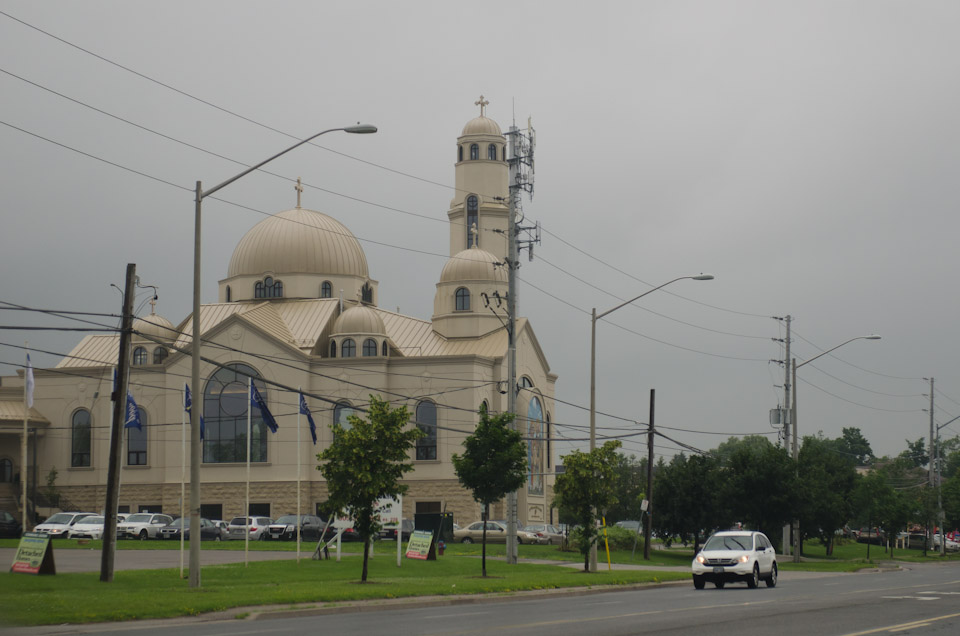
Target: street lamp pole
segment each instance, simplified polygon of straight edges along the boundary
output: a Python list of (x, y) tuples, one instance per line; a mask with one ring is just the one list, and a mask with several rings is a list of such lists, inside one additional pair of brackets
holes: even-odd
[[(675, 278), (649, 290), (598, 315), (595, 307), (591, 311), (591, 355), (590, 378), (590, 433), (589, 450), (593, 451), (596, 445), (596, 325), (598, 320), (623, 307), (636, 301), (643, 297), (677, 281), (688, 279), (702, 281), (715, 279), (713, 275), (703, 274), (693, 276), (687, 276)], [(591, 547), (589, 566), (590, 571), (597, 571), (597, 550), (595, 542)], [(650, 493), (648, 493), (648, 514), (652, 507)]]
[(191, 379), (193, 398), (190, 416), (191, 433), (190, 438), (190, 533), (195, 539), (190, 542), (189, 567), (189, 587), (200, 587), (201, 581), (200, 570), (200, 468), (202, 457), (199, 420), (203, 403), (200, 381), (200, 337), (201, 333), (200, 314), (201, 256), (201, 215), (203, 199), (288, 152), (324, 134), (337, 131), (359, 134), (375, 133), (378, 129), (371, 124), (359, 124), (352, 126), (324, 130), (295, 144), (204, 192), (200, 181), (196, 181), (195, 200), (195, 238), (194, 245), (192, 339)]
[(940, 430), (960, 418), (960, 416), (957, 416), (944, 423), (936, 426), (935, 460), (932, 452), (931, 455), (931, 461), (935, 461), (936, 477), (936, 484), (938, 491), (938, 519), (940, 526), (940, 552), (941, 556), (946, 556), (946, 540), (944, 524), (944, 515), (942, 499), (942, 493), (940, 445)]
[[(797, 369), (851, 342), (862, 339), (869, 340), (880, 340), (881, 336), (874, 334), (854, 337), (797, 365), (796, 358), (792, 358), (792, 386), (793, 390), (792, 397), (791, 416), (793, 437), (792, 442), (792, 456), (795, 463), (796, 476), (799, 476), (799, 471), (797, 405), (797, 399), (798, 387), (796, 377)], [(794, 546), (793, 563), (800, 563), (800, 542), (799, 519), (795, 518), (793, 522), (793, 540)]]

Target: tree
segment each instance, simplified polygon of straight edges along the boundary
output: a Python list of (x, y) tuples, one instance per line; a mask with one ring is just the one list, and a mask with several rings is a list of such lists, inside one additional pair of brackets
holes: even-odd
[(634, 455), (628, 456), (618, 451), (614, 467), (617, 503), (606, 510), (606, 520), (608, 525), (624, 520), (640, 520), (642, 516), (641, 505), (644, 498), (646, 487), (646, 458), (639, 459)]
[(339, 511), (347, 511), (354, 518), (354, 527), (363, 543), (362, 582), (367, 581), (369, 544), (379, 527), (375, 509), (378, 499), (403, 494), (408, 487), (399, 483), (403, 475), (414, 468), (410, 460), (411, 450), (423, 433), (418, 427), (408, 427), (409, 414), (405, 406), (391, 410), (389, 403), (371, 395), (367, 419), (352, 415), (348, 417), (349, 429), (338, 422), (333, 423), (334, 442), (316, 456), (321, 463), (318, 468), (328, 483), (330, 508)]
[(703, 532), (718, 527), (727, 527), (731, 521), (730, 514), (723, 498), (717, 497), (716, 493), (723, 489), (722, 482), (726, 475), (720, 470), (720, 460), (715, 456), (692, 455), (688, 458), (682, 453), (676, 456), (657, 473), (653, 499), (653, 520), (657, 533), (662, 537), (678, 537), (684, 541), (692, 537), (694, 545), (694, 554), (698, 552)]
[(910, 465), (918, 468), (926, 465), (929, 461), (929, 455), (926, 448), (925, 439), (922, 437), (913, 442), (906, 440), (907, 445), (907, 449), (900, 454), (899, 458), (903, 460)]
[(580, 535), (579, 547), (584, 559), (584, 571), (589, 572), (589, 558), (590, 550), (598, 535), (597, 524), (597, 512), (602, 513), (616, 504), (615, 479), (616, 450), (622, 445), (619, 441), (612, 440), (588, 452), (576, 450), (563, 457), (564, 472), (557, 476), (554, 488), (555, 495), (553, 505), (558, 508), (566, 509), (579, 526), (578, 531)]
[(863, 435), (860, 429), (855, 427), (846, 427), (842, 429), (842, 436), (834, 441), (835, 446), (838, 451), (845, 454), (858, 465), (867, 465), (873, 457), (872, 449), (869, 443)]
[(725, 496), (734, 518), (770, 536), (792, 518), (795, 512), (796, 466), (784, 448), (774, 446), (768, 439), (757, 436), (745, 438), (750, 443), (737, 445), (729, 454), (724, 462), (726, 477), (721, 496)]
[[(492, 417), (488, 415), (486, 405), (482, 404), (480, 412), (480, 420), (474, 432), (463, 443), (464, 455), (453, 454), (452, 459), (455, 471), (461, 484), (472, 492), (474, 499), (483, 506), (483, 522), (489, 518), (489, 505), (501, 499), (508, 493), (518, 490), (525, 482), (526, 462), (526, 452), (521, 433), (508, 427), (514, 418), (513, 414), (505, 413)], [(484, 523), (482, 546), (482, 576), (486, 578), (486, 523)]]
[(857, 481), (853, 457), (845, 452), (836, 452), (837, 443), (844, 439), (830, 440), (809, 436), (804, 438), (799, 454), (799, 489), (801, 508), (800, 516), (802, 536), (817, 536), (825, 546), (828, 555), (832, 555), (835, 532), (849, 521), (852, 511), (849, 498)]

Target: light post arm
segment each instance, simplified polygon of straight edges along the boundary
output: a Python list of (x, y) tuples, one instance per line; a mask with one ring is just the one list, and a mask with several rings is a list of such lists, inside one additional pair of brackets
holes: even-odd
[(854, 337), (846, 341), (807, 360), (802, 363), (796, 365), (796, 368), (799, 368), (843, 346), (851, 342), (861, 339), (878, 340), (882, 338), (879, 335), (873, 334), (871, 335)]

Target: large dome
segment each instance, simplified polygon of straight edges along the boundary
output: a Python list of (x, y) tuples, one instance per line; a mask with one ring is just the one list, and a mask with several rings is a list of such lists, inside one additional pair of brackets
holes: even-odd
[(507, 282), (508, 275), (505, 268), (496, 256), (474, 246), (457, 254), (448, 260), (441, 273), (440, 283), (468, 281), (494, 281)]
[(461, 136), (480, 134), (489, 135), (502, 135), (502, 132), (497, 122), (484, 116), (479, 116), (469, 121), (464, 127)]
[(270, 271), (275, 274), (308, 273), (354, 276), (365, 278), (369, 276), (365, 255), (358, 241), (348, 229), (338, 221), (320, 212), (300, 208), (296, 208), (272, 216), (260, 222), (248, 231), (235, 248), (228, 269), (228, 277), (243, 276), (258, 276)]
[(150, 315), (143, 318), (137, 318), (133, 321), (132, 328), (135, 333), (135, 337), (148, 339), (153, 338), (172, 340), (178, 335), (174, 326), (169, 320), (155, 313), (151, 313)]

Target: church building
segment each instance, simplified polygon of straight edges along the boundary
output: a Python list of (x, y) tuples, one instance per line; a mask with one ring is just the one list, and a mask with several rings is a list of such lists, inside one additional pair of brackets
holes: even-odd
[[(201, 515), (225, 520), (244, 513), (247, 449), (247, 382), (250, 375), (280, 427), (272, 434), (254, 408), (250, 446), (250, 513), (275, 517), (296, 512), (298, 473), (304, 513), (313, 512), (327, 499), (327, 486), (317, 467), (316, 454), (332, 442), (331, 424), (366, 406), (371, 394), (408, 408), (412, 422), (426, 433), (410, 455), (416, 469), (405, 476), (404, 517), (421, 512), (451, 512), (462, 526), (480, 518), (481, 508), (458, 482), (450, 459), (476, 424), (482, 403), (492, 412), (507, 411), (507, 332), (504, 325), (507, 289), (508, 166), (507, 140), (497, 123), (486, 116), (482, 97), (480, 115), (467, 122), (454, 148), (455, 194), (448, 209), (450, 258), (438, 273), (432, 317), (429, 321), (378, 307), (379, 280), (372, 278), (363, 248), (348, 228), (330, 215), (299, 206), (279, 213), (255, 224), (237, 244), (219, 286), (218, 302), (201, 305), (202, 356), (218, 364), (202, 363), (202, 387), (192, 388), (194, 408), (200, 408), (205, 422), (201, 474)], [(27, 471), (19, 463), (24, 414), (24, 374), (0, 378), (0, 481), (0, 500), (19, 492), (12, 483), (24, 472), (37, 487), (36, 511), (53, 512), (41, 494), (53, 469), (60, 508), (101, 512), (105, 499), (110, 438), (112, 372), (117, 362), (119, 334), (85, 336), (53, 369), (35, 369), (34, 406), (26, 413), (30, 430)], [(131, 350), (130, 387), (141, 414), (142, 430), (124, 429), (119, 511), (180, 513), (181, 481), (189, 478), (189, 417), (183, 445), (184, 389), (191, 375), (192, 316), (175, 323), (158, 314), (153, 303), (151, 314), (135, 319)], [(529, 321), (517, 318), (517, 422), (528, 448), (528, 478), (519, 496), (518, 511), (521, 523), (557, 520), (550, 507), (555, 459), (550, 443), (555, 379)], [(314, 445), (305, 417), (298, 420), (298, 394), (278, 387), (301, 387), (318, 429)], [(502, 503), (492, 510), (495, 519), (506, 517)], [(143, 263), (140, 271), (163, 265)]]

